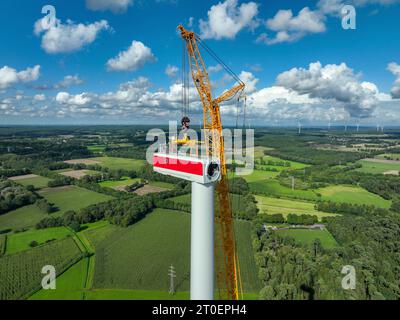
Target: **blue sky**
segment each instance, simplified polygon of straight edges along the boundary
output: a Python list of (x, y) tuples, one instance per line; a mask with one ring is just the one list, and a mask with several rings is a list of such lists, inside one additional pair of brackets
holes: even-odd
[[(400, 22), (400, 0), (354, 0), (345, 2), (354, 6), (356, 14), (356, 30), (343, 30), (340, 10), (345, 3), (340, 0), (299, 1), (250, 1), (228, 0), (224, 1), (164, 0), (77, 0), (73, 1), (47, 0), (2, 0), (0, 6), (0, 124), (93, 123), (160, 123), (180, 117), (180, 74), (182, 54), (182, 42), (175, 28), (181, 23), (198, 33), (207, 43), (247, 84), (249, 120), (258, 125), (303, 123), (308, 124), (332, 123), (397, 124), (400, 117)], [(234, 84), (206, 53), (206, 63), (215, 71), (210, 73), (216, 95)], [(50, 28), (42, 28), (42, 8), (45, 4), (54, 6), (58, 23)], [(226, 124), (233, 121), (236, 107), (228, 104), (221, 108)], [(191, 90), (191, 109), (194, 117), (198, 117), (201, 107), (195, 91)]]

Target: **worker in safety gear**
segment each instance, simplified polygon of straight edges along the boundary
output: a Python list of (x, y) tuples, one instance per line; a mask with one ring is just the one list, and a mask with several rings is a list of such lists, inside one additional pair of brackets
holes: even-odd
[(190, 123), (190, 119), (186, 116), (184, 116), (181, 121), (181, 129), (183, 133), (183, 139), (177, 140), (178, 144), (183, 144), (181, 145), (188, 143), (190, 139), (189, 138), (187, 134), (188, 128), (189, 130)]
[(186, 116), (184, 116), (181, 121), (181, 125), (183, 126), (180, 128), (186, 132), (189, 128), (190, 124), (190, 119)]

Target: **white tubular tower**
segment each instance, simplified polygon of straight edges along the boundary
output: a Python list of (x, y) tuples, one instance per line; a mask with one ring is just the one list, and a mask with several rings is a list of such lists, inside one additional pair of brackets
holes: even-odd
[(187, 180), (192, 182), (191, 211), (191, 255), (190, 278), (190, 296), (191, 300), (214, 300), (214, 234), (214, 194), (215, 184), (220, 178), (220, 165), (218, 160), (207, 158), (191, 157), (159, 153), (155, 153), (153, 157), (153, 165), (154, 171), (167, 175)]
[(191, 300), (213, 300), (214, 292), (214, 183), (203, 184), (192, 182), (191, 219), (191, 256), (190, 279), (190, 294)]

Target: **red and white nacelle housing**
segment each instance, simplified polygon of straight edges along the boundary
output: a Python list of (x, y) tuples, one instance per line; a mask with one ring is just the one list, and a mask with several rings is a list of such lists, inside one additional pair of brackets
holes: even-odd
[(198, 183), (205, 184), (216, 182), (220, 179), (220, 162), (218, 159), (193, 157), (174, 154), (158, 153), (154, 153), (153, 158), (153, 168), (155, 172)]

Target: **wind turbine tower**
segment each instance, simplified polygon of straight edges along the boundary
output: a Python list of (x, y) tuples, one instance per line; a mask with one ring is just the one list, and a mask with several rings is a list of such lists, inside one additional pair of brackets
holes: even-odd
[(214, 205), (214, 196), (215, 184), (221, 179), (221, 167), (219, 159), (207, 157), (188, 156), (180, 154), (166, 152), (167, 148), (160, 148), (153, 156), (153, 170), (159, 173), (186, 180), (191, 182), (192, 189), (191, 204), (191, 252), (190, 275), (190, 296), (192, 300), (213, 300), (214, 296)]

